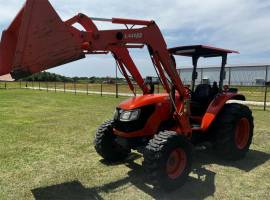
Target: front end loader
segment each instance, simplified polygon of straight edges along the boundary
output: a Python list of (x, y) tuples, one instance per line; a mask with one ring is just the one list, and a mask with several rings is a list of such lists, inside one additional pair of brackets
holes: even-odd
[[(136, 150), (142, 153), (144, 158), (143, 165), (151, 182), (155, 186), (170, 189), (178, 187), (185, 182), (191, 170), (193, 147), (208, 142), (216, 149), (216, 153), (224, 159), (237, 160), (243, 158), (248, 151), (253, 136), (253, 117), (249, 108), (240, 104), (227, 104), (228, 100), (234, 99), (239, 100), (245, 100), (244, 96), (227, 87), (223, 88), (223, 82), (225, 78), (225, 67), (228, 54), (238, 52), (199, 45), (195, 46), (176, 47), (169, 49), (157, 24), (153, 21), (116, 18), (109, 19), (89, 17), (81, 13), (63, 22), (48, 0), (27, 0), (24, 6), (8, 28), (3, 32), (0, 47), (0, 75), (11, 74), (15, 80), (48, 69), (84, 58), (88, 55), (111, 53), (115, 59), (119, 69), (126, 79), (130, 89), (135, 93), (133, 97), (119, 104), (112, 118), (101, 125), (97, 130), (94, 145), (98, 154), (106, 160), (111, 162), (122, 161), (129, 156), (131, 150)], [(144, 47), (148, 48), (151, 60), (165, 92), (161, 94), (154, 94), (155, 88), (152, 78), (144, 79), (129, 54), (129, 49)], [(222, 63), (218, 85), (200, 84), (196, 86), (197, 72), (197, 63), (200, 57), (222, 57)], [(175, 58), (177, 56), (191, 56), (193, 65), (192, 84), (191, 88), (183, 84), (177, 72)], [(94, 21), (100, 21), (105, 23), (122, 24), (124, 28), (112, 30), (99, 30)], [(144, 95), (136, 96), (132, 79), (136, 82)], [(80, 31), (72, 25), (79, 24), (85, 29)]]

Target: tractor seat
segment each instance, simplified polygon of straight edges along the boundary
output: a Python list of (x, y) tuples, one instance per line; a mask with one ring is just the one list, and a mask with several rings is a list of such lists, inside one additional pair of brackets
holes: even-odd
[(201, 84), (197, 86), (194, 93), (192, 94), (191, 99), (191, 112), (193, 116), (199, 116), (203, 115), (208, 107), (208, 106), (212, 99), (212, 89), (210, 85), (208, 84)]
[(201, 84), (197, 86), (194, 93), (193, 92), (191, 100), (197, 102), (203, 103), (203, 104), (205, 103), (209, 103), (210, 98), (211, 100), (212, 93), (212, 89), (210, 85), (208, 84)]

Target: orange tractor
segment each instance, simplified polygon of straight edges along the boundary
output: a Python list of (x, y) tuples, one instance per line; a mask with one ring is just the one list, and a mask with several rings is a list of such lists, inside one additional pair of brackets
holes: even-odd
[[(89, 54), (106, 54), (111, 53), (115, 59), (119, 69), (126, 79), (130, 89), (134, 93), (134, 97), (122, 102), (116, 109), (113, 119), (106, 122), (99, 127), (96, 134), (94, 145), (98, 154), (108, 161), (121, 161), (128, 157), (132, 149), (137, 150), (142, 153), (144, 158), (143, 165), (153, 185), (171, 189), (179, 186), (184, 183), (191, 170), (193, 147), (206, 142), (211, 143), (216, 152), (221, 158), (233, 160), (241, 159), (248, 151), (253, 137), (253, 118), (250, 109), (242, 104), (228, 103), (229, 100), (245, 100), (244, 96), (237, 93), (237, 90), (222, 86), (225, 79), (225, 68), (228, 53), (238, 53), (228, 50), (199, 45), (178, 47), (168, 49), (165, 41), (157, 25), (154, 21), (115, 18), (109, 19), (89, 17), (83, 14), (79, 14), (66, 21), (62, 21), (51, 5), (47, 0), (27, 0), (24, 6), (8, 28), (3, 32), (0, 47), (0, 75), (11, 74), (14, 79), (18, 79), (54, 67), (80, 59)], [(144, 79), (129, 54), (129, 48), (143, 48), (145, 45), (148, 49), (150, 57), (153, 63), (154, 68), (165, 91), (163, 94), (155, 94), (155, 84), (151, 78)], [(219, 84), (200, 84), (196, 86), (197, 72), (197, 64), (200, 57), (221, 57), (222, 61)], [(191, 88), (184, 86), (176, 69), (176, 64), (174, 56), (191, 56), (193, 64), (192, 84)], [(99, 30), (93, 21), (99, 21), (125, 25), (124, 29), (108, 30)], [(131, 78), (136, 82), (144, 95), (136, 96)], [(79, 24), (85, 29), (80, 31), (72, 25)]]

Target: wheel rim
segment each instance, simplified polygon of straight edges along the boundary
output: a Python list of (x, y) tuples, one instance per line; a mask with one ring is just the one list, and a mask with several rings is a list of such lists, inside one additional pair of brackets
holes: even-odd
[(183, 172), (186, 166), (187, 161), (187, 157), (185, 151), (179, 148), (178, 148), (171, 152), (171, 153), (167, 161), (166, 168), (166, 172), (168, 176), (172, 179), (175, 179), (180, 176)]
[(238, 121), (235, 132), (235, 142), (238, 149), (244, 149), (246, 146), (248, 142), (250, 133), (250, 127), (249, 120), (247, 118), (243, 118)]

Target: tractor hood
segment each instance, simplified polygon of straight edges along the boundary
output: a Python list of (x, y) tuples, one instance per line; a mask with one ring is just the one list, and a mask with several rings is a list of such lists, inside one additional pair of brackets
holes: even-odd
[(131, 110), (149, 105), (156, 104), (160, 104), (160, 105), (165, 103), (167, 104), (170, 102), (168, 94), (148, 94), (150, 95), (145, 95), (131, 98), (127, 100), (120, 103), (118, 107), (124, 110)]

